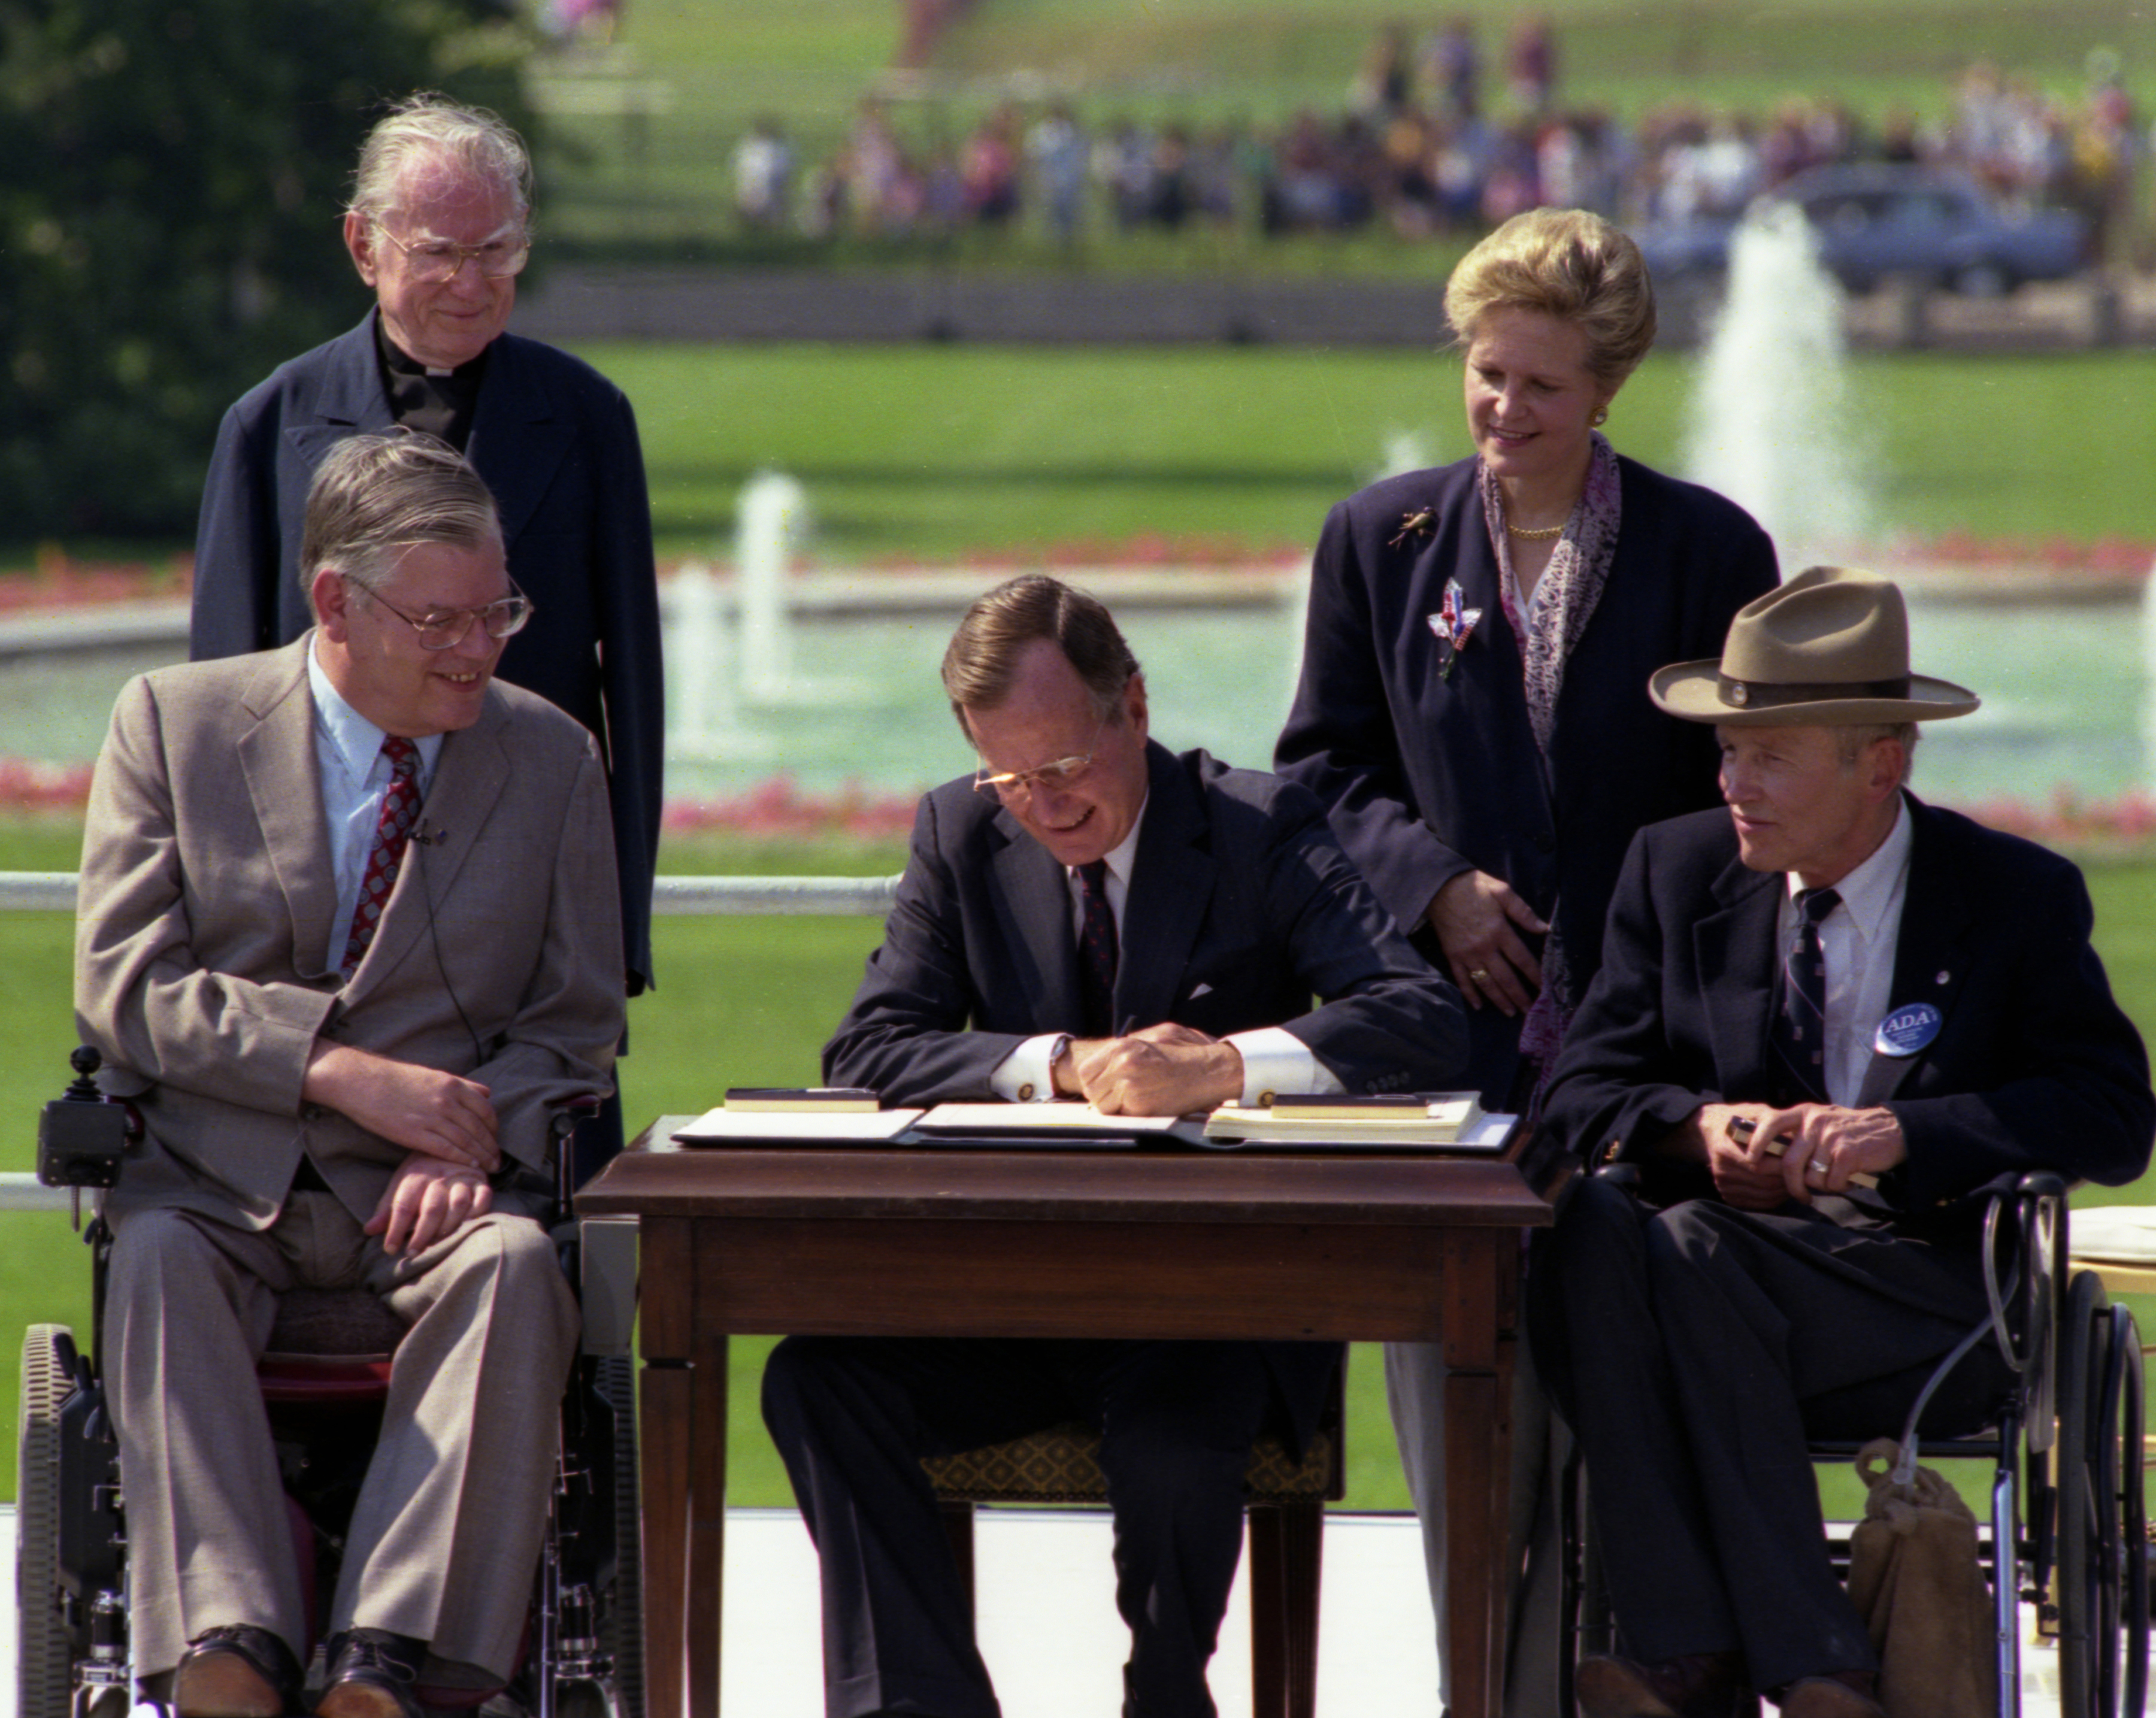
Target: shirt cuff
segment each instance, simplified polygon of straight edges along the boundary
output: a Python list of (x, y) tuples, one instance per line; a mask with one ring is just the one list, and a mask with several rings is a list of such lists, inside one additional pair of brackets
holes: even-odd
[(990, 1089), (998, 1098), (1013, 1102), (1048, 1101), (1055, 1097), (1050, 1058), (1067, 1034), (1047, 1033), (1024, 1039), (990, 1073)]
[(1337, 1093), (1345, 1090), (1342, 1082), (1316, 1057), (1305, 1043), (1282, 1028), (1269, 1028), (1229, 1034), (1224, 1041), (1239, 1049), (1244, 1069), (1243, 1105), (1265, 1107), (1276, 1093)]

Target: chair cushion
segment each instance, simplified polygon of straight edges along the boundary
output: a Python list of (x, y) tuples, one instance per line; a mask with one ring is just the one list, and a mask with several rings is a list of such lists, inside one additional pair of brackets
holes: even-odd
[(352, 1356), (386, 1356), (396, 1348), (408, 1328), (377, 1296), (361, 1290), (328, 1290), (295, 1288), (280, 1295), (276, 1316), (268, 1346), (270, 1354)]
[[(1082, 1423), (1071, 1422), (1013, 1440), (947, 1456), (922, 1458), (922, 1464), (941, 1500), (952, 1502), (1104, 1503), (1107, 1498), (1105, 1480), (1099, 1466), (1100, 1435)], [(1331, 1439), (1320, 1428), (1296, 1464), (1279, 1439), (1268, 1435), (1258, 1440), (1245, 1478), (1246, 1498), (1260, 1503), (1325, 1498), (1331, 1480)]]

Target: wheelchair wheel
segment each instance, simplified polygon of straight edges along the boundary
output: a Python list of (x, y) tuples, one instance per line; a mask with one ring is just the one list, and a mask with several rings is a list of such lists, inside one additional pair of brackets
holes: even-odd
[(2146, 1592), (2140, 1455), (2141, 1404), (2138, 1342), (2129, 1314), (2112, 1306), (2096, 1274), (2083, 1271), (2070, 1284), (2062, 1332), (2056, 1469), (2056, 1582), (2062, 1718), (2138, 1718), (2145, 1687), (2146, 1610), (2132, 1616), (2129, 1597)]
[(606, 1718), (644, 1718), (640, 1546), (634, 1366), (629, 1356), (610, 1356), (598, 1362), (598, 1388), (613, 1414), (613, 1483), (615, 1556), (612, 1590), (603, 1607), (603, 1641), (613, 1664), (613, 1685), (616, 1710)]
[(18, 1718), (69, 1718), (74, 1674), (74, 1653), (59, 1605), (58, 1559), (60, 1526), (60, 1408), (74, 1386), (61, 1350), (72, 1343), (67, 1326), (43, 1323), (28, 1327), (24, 1338), (18, 1426), (17, 1598), (18, 1658)]

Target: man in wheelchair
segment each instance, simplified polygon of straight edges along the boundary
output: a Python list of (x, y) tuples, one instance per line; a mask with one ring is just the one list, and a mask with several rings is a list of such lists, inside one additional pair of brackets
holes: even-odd
[(577, 1342), (578, 1310), (545, 1230), (550, 1105), (605, 1091), (622, 1024), (623, 959), (604, 776), (591, 735), (548, 703), (491, 679), (505, 640), (530, 614), (506, 572), (501, 526), (486, 487), (458, 454), (429, 437), (402, 433), (349, 438), (324, 459), (309, 493), (301, 567), (318, 624), (281, 650), (151, 672), (123, 690), (95, 774), (81, 875), (75, 979), (80, 1029), (105, 1058), (106, 1090), (138, 1106), (144, 1135), (104, 1208), (113, 1233), (103, 1341), (126, 1501), (136, 1669), (146, 1680), (168, 1674), (182, 1718), (269, 1718), (298, 1710), (311, 1626), (269, 1422), (254, 1374), (283, 1290), (364, 1288), (406, 1325), (331, 1606), (323, 1718), (413, 1718), (415, 1680), (509, 1675), (525, 1625), (553, 1471), (557, 1410)]
[[(2036, 1169), (2118, 1185), (2143, 1172), (2156, 1123), (2146, 1055), (2089, 942), (2093, 911), (2077, 869), (2057, 855), (1918, 802), (1905, 787), (1917, 723), (1974, 710), (1973, 694), (1909, 672), (1906, 616), (1897, 588), (1865, 572), (1813, 567), (1739, 613), (1720, 661), (1675, 664), (1655, 676), (1651, 695), (1670, 713), (1718, 727), (1726, 809), (1651, 826), (1635, 840), (1608, 925), (1604, 959), (1556, 1069), (1544, 1122), (1590, 1165), (1624, 1158), (1641, 1165), (1644, 1199), (1607, 1176), (1575, 1179), (1531, 1274), (1529, 1322), (1539, 1366), (1584, 1451), (1601, 1558), (1625, 1654), (1584, 1661), (1575, 1686), (1588, 1718), (1749, 1718), (1765, 1693), (1791, 1718), (1878, 1715), (1873, 1646), (1830, 1567), (1805, 1441), (1897, 1429), (1937, 1364), (1988, 1316), (1979, 1236), (1986, 1185)], [(1979, 1345), (1949, 1372), (1920, 1423), (1932, 1434), (1974, 1430), (2011, 1382), (1992, 1344)]]

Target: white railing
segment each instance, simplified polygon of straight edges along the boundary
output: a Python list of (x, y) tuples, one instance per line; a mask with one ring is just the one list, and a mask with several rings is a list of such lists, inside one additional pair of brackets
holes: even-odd
[[(728, 876), (661, 876), (654, 884), (653, 910), (660, 915), (833, 915), (880, 916), (887, 913), (895, 898), (899, 877)], [(74, 911), (77, 880), (74, 873), (0, 873), (0, 911)], [(0, 1210), (67, 1210), (72, 1203), (70, 1189), (44, 1187), (32, 1172), (0, 1172)]]

